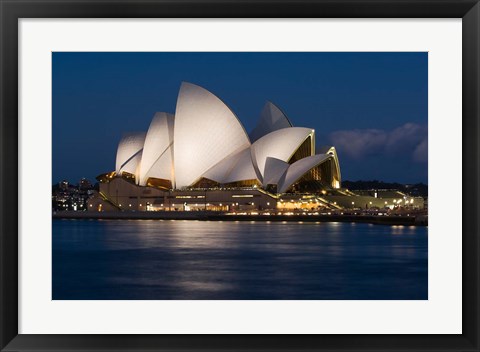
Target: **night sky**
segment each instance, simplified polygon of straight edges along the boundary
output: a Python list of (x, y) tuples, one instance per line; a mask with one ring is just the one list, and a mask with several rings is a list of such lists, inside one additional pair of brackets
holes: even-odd
[(285, 112), (294, 126), (315, 128), (316, 134), (316, 146), (334, 145), (338, 152), (343, 180), (376, 180), (405, 183), (427, 182), (428, 53), (57, 53), (52, 54), (53, 82), (53, 183), (66, 179), (76, 184), (83, 176), (93, 181), (98, 174), (114, 170), (117, 144), (125, 132), (146, 131), (155, 112), (160, 111), (174, 113), (178, 91), (182, 80), (204, 87), (222, 99), (237, 115), (249, 132), (254, 127), (265, 101), (272, 101)]

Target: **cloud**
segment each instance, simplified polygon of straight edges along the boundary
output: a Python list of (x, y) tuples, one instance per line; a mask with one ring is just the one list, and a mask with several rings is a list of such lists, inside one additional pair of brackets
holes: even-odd
[(330, 139), (336, 148), (345, 152), (346, 154), (355, 159), (360, 158), (367, 154), (372, 154), (384, 148), (387, 140), (387, 135), (383, 130), (370, 129), (365, 130), (354, 130), (346, 131), (348, 130), (334, 132), (330, 135)]
[(421, 162), (426, 162), (428, 155), (428, 132), (426, 127), (413, 123), (407, 123), (390, 131), (375, 129), (366, 129), (344, 130), (336, 131), (330, 134), (330, 140), (335, 147), (343, 154), (353, 159), (359, 159), (376, 154), (382, 154), (388, 157), (392, 157), (398, 155), (410, 155), (414, 161)]
[(388, 152), (392, 153), (399, 152), (404, 152), (415, 148), (426, 138), (428, 133), (427, 128), (413, 123), (407, 123), (390, 132), (388, 136), (386, 148)]
[(425, 138), (415, 149), (413, 153), (413, 159), (418, 162), (427, 162), (428, 160), (428, 139)]

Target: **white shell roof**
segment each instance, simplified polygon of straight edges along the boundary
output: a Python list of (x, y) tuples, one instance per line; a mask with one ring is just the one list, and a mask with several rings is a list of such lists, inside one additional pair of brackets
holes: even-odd
[(237, 182), (237, 181), (257, 179), (257, 175), (253, 165), (251, 156), (251, 152), (250, 148), (247, 148), (242, 151), (236, 155), (237, 162), (232, 169), (228, 174), (225, 180), (225, 183)]
[(189, 186), (202, 176), (206, 171), (229, 155), (244, 149), (250, 145), (250, 141), (241, 123), (232, 111), (217, 97), (205, 89), (196, 85), (184, 82), (181, 86), (177, 102), (175, 117), (174, 139), (175, 143), (174, 154), (175, 180), (176, 188)]
[(281, 129), (291, 127), (293, 126), (287, 117), (277, 106), (270, 102), (266, 102), (260, 116), (260, 118), (255, 128), (251, 131), (250, 136), (252, 143), (271, 132)]
[(328, 154), (332, 155), (334, 159), (335, 165), (338, 181), (342, 180), (341, 179), (341, 174), (339, 161), (338, 156), (336, 150), (334, 146), (325, 146), (318, 148), (317, 153), (320, 154)]
[(145, 141), (146, 133), (144, 132), (134, 132), (124, 135), (124, 136), (119, 143), (117, 150), (116, 161), (116, 173), (121, 175), (121, 172), (128, 172), (137, 175), (137, 168), (141, 160), (143, 146)]
[(274, 184), (278, 185), (280, 180), (285, 173), (289, 166), (287, 162), (271, 157), (267, 157), (265, 165), (265, 171), (264, 176), (263, 185)]
[(285, 177), (282, 183), (278, 189), (279, 193), (283, 193), (306, 173), (313, 168), (319, 165), (334, 156), (327, 154), (318, 154), (312, 156), (301, 159), (292, 164), (288, 169), (285, 175)]
[(202, 176), (220, 183), (228, 183), (246, 180), (257, 179), (256, 173), (252, 163), (250, 148), (248, 147), (239, 152), (237, 152), (232, 155), (227, 157), (214, 166)]
[[(202, 175), (202, 177), (215, 181), (219, 183), (225, 183), (228, 175), (238, 161), (238, 156), (244, 151), (240, 151), (235, 153), (232, 155), (225, 158), (215, 165)], [(250, 148), (245, 148), (248, 149)]]
[(140, 168), (142, 156), (142, 151), (141, 151), (133, 157), (125, 166), (121, 170), (121, 172), (127, 172), (135, 175), (136, 181), (138, 183)]
[(311, 134), (314, 139), (314, 130), (309, 128), (297, 127), (289, 127), (272, 132), (264, 136), (252, 144), (252, 160), (258, 174), (258, 178), (263, 182), (265, 169), (265, 165), (267, 157), (272, 157), (287, 162), (298, 148)]
[(151, 122), (145, 140), (140, 168), (139, 177), (140, 185), (145, 185), (149, 177), (165, 179), (173, 181), (173, 147), (174, 125), (174, 115), (163, 112), (157, 112)]

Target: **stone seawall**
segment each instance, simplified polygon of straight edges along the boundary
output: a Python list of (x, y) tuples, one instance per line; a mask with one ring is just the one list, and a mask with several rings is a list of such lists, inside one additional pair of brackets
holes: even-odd
[(184, 212), (180, 211), (170, 212), (143, 212), (139, 211), (133, 212), (91, 212), (87, 211), (83, 212), (65, 211), (57, 212), (52, 215), (54, 219), (92, 219), (145, 220), (188, 220), (211, 221), (262, 221), (315, 222), (352, 222), (389, 225), (422, 226), (428, 226), (428, 222), (427, 218), (417, 219), (415, 217), (395, 216), (354, 215), (228, 215), (223, 213), (211, 212)]

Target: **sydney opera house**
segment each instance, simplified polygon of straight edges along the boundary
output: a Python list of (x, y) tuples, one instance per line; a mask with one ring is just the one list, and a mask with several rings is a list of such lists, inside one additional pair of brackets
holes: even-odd
[(90, 207), (100, 210), (130, 209), (135, 210), (206, 210), (263, 209), (289, 207), (329, 205), (334, 206), (336, 202), (330, 202), (320, 197), (327, 193), (331, 194), (342, 187), (339, 161), (334, 146), (316, 147), (315, 131), (310, 128), (293, 126), (287, 116), (274, 104), (267, 102), (254, 129), (248, 133), (234, 112), (214, 94), (199, 86), (184, 82), (180, 87), (175, 114), (160, 112), (155, 114), (146, 132), (126, 134), (120, 141), (117, 149), (115, 170), (96, 177), (100, 183), (99, 197), (91, 201)]

